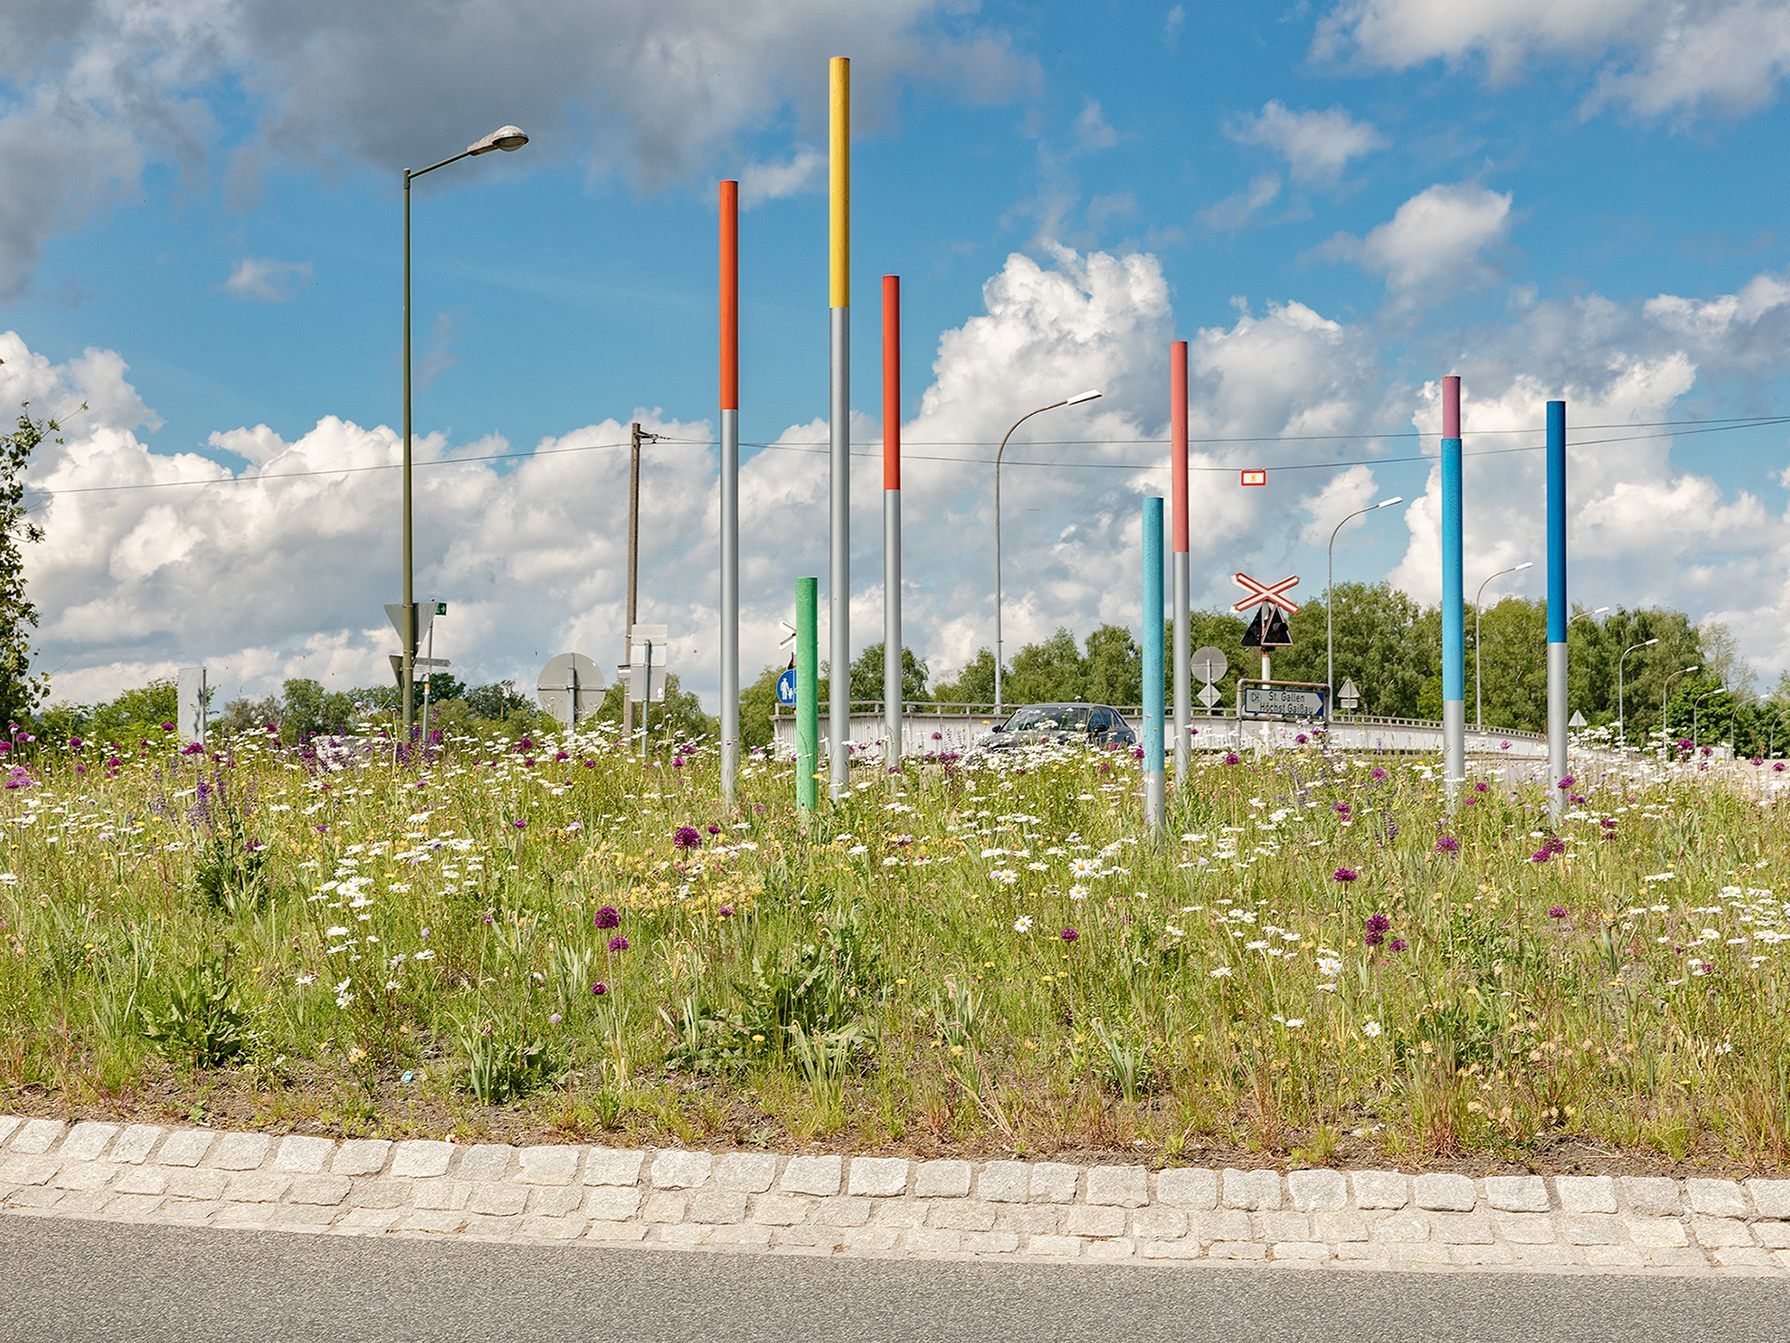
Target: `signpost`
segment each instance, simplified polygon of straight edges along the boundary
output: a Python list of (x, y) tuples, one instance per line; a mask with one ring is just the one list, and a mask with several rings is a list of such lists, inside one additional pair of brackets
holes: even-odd
[(784, 670), (778, 678), (776, 685), (776, 692), (778, 704), (783, 707), (793, 707), (797, 704), (798, 694), (798, 671), (793, 665)]
[(1284, 618), (1297, 612), (1301, 607), (1284, 594), (1300, 581), (1297, 575), (1286, 577), (1273, 584), (1264, 584), (1240, 571), (1233, 575), (1234, 581), (1247, 595), (1233, 604), (1232, 611), (1240, 613), (1253, 606), (1257, 608), (1256, 615), (1243, 639), (1244, 646), (1260, 648), (1262, 660), (1261, 680), (1271, 680), (1271, 648), (1291, 646), (1292, 640)]
[(1202, 682), (1202, 687), (1197, 696), (1201, 704), (1209, 711), (1221, 700), (1222, 694), (1216, 687), (1215, 683), (1223, 678), (1228, 670), (1228, 659), (1223, 651), (1214, 646), (1204, 646), (1193, 653), (1189, 663), (1193, 675)]
[(177, 711), (176, 718), (181, 743), (205, 746), (209, 704), (212, 692), (207, 682), (205, 667), (180, 668), (177, 674)]
[(552, 657), (541, 670), (537, 679), (537, 698), (540, 706), (566, 727), (575, 729), (579, 722), (594, 713), (600, 705), (603, 692), (602, 674), (592, 659), (580, 653), (568, 652)]
[(1238, 713), (1241, 718), (1260, 720), (1324, 720), (1327, 716), (1327, 687), (1320, 683), (1272, 682), (1246, 681), (1239, 684)]
[(1337, 693), (1337, 701), (1341, 709), (1347, 713), (1354, 713), (1358, 707), (1361, 699), (1360, 692), (1351, 678), (1347, 678)]
[(669, 662), (668, 631), (666, 625), (636, 623), (629, 629), (630, 661), (621, 671), (626, 677), (628, 685), (627, 701), (641, 705), (641, 752), (643, 759), (646, 754), (651, 702), (663, 702), (665, 670)]

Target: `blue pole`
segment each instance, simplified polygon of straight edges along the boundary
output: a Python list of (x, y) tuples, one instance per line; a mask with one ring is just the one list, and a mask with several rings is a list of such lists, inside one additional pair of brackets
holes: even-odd
[(1565, 803), (1565, 791), (1557, 786), (1567, 774), (1568, 680), (1567, 630), (1569, 619), (1566, 566), (1566, 402), (1552, 399), (1546, 406), (1547, 619), (1547, 705), (1550, 811), (1558, 817)]
[(1160, 497), (1148, 497), (1143, 500), (1142, 528), (1143, 548), (1143, 643), (1142, 706), (1144, 793), (1144, 812), (1147, 828), (1159, 832), (1165, 824), (1164, 655), (1163, 534), (1165, 501)]
[(1442, 671), (1444, 778), (1446, 787), (1453, 791), (1465, 777), (1464, 626), (1462, 441), (1460, 435), (1460, 379), (1452, 375), (1444, 379), (1444, 435), (1440, 445), (1442, 524)]

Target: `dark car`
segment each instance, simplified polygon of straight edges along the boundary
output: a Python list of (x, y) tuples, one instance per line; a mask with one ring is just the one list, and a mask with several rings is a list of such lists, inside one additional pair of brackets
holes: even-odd
[(1051, 742), (1067, 743), (1074, 741), (1102, 747), (1128, 747), (1135, 744), (1136, 737), (1119, 712), (1109, 706), (1083, 703), (1056, 703), (1025, 706), (1018, 709), (977, 743), (980, 749), (1000, 750)]

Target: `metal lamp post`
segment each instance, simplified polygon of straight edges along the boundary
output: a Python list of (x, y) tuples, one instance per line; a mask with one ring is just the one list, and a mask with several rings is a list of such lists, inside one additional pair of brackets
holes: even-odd
[(1626, 749), (1626, 724), (1624, 708), (1624, 683), (1623, 679), (1624, 663), (1629, 654), (1640, 649), (1657, 645), (1661, 641), (1656, 637), (1628, 647), (1619, 658), (1618, 669), (1618, 685), (1619, 697), (1618, 714), (1619, 748)]
[(1580, 619), (1593, 619), (1598, 616), (1609, 612), (1612, 608), (1603, 606), (1591, 610), (1581, 611), (1573, 615), (1568, 622), (1568, 626)]
[(998, 716), (1003, 710), (1002, 568), (1000, 467), (1005, 447), (1013, 432), (1028, 419), (1043, 412), (1098, 399), (1103, 394), (1098, 390), (1088, 390), (1029, 411), (1013, 423), (1004, 436), (997, 451), (994, 476), (996, 620), (995, 641), (995, 710)]
[(1526, 561), (1491, 574), (1479, 585), (1474, 602), (1475, 616), (1475, 647), (1474, 651), (1476, 718), (1476, 732), (1483, 732), (1483, 701), (1481, 667), (1481, 607), (1485, 588), (1493, 581), (1502, 576), (1527, 570), (1533, 567), (1533, 563)]
[(1396, 506), (1404, 502), (1403, 496), (1395, 496), (1347, 514), (1334, 527), (1329, 540), (1327, 552), (1326, 607), (1326, 684), (1327, 690), (1326, 711), (1334, 697), (1333, 603), (1334, 547), (1339, 532), (1347, 522), (1377, 510)]
[(505, 125), (469, 145), (465, 150), (419, 170), (404, 169), (402, 178), (404, 211), (403, 227), (402, 446), (402, 603), (404, 619), (400, 697), (404, 740), (408, 741), (413, 723), (412, 690), (417, 633), (413, 581), (412, 323), (411, 316), (411, 186), (413, 179), (462, 160), (496, 151), (513, 152), (528, 143), (529, 136), (515, 125)]
[(1662, 759), (1670, 760), (1670, 750), (1667, 738), (1667, 715), (1669, 700), (1669, 690), (1672, 682), (1679, 677), (1701, 670), (1701, 664), (1694, 664), (1667, 676), (1662, 687), (1662, 711), (1661, 722), (1662, 744)]

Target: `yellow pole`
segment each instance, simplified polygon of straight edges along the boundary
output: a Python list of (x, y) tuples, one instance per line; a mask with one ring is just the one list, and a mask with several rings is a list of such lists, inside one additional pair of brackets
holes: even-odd
[(830, 282), (830, 308), (849, 307), (850, 89), (850, 59), (835, 56), (830, 62)]
[(830, 62), (830, 335), (831, 347), (829, 431), (830, 549), (828, 607), (830, 653), (828, 771), (830, 797), (844, 797), (848, 784), (850, 739), (849, 536), (850, 511), (849, 374), (849, 59), (835, 56)]

